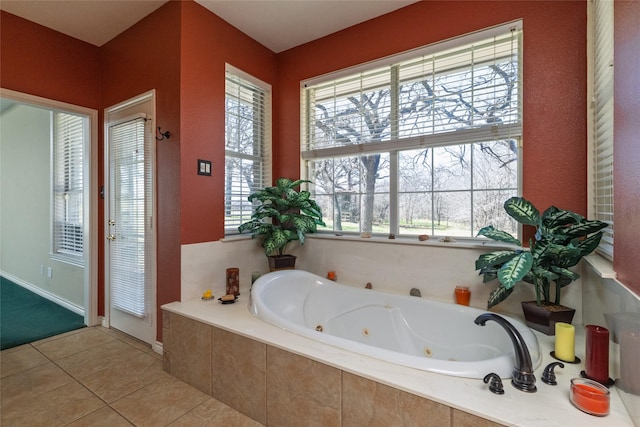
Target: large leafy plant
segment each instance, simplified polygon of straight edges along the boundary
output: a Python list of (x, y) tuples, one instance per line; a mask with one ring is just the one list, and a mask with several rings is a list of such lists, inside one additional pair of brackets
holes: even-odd
[(299, 180), (293, 181), (287, 178), (279, 178), (274, 187), (267, 187), (252, 194), (248, 197), (249, 201), (256, 204), (251, 220), (240, 225), (238, 229), (240, 233), (251, 232), (253, 237), (262, 239), (261, 245), (264, 249), (267, 256), (274, 255), (285, 255), (287, 246), (289, 242), (297, 240), (303, 245), (305, 238), (305, 233), (316, 233), (318, 225), (326, 226), (322, 219), (322, 212), (316, 201), (312, 200), (308, 191), (297, 191), (296, 189), (299, 185), (311, 181), (305, 180)]
[(488, 309), (506, 299), (512, 292), (516, 283), (523, 281), (534, 286), (538, 305), (551, 305), (551, 284), (555, 282), (555, 297), (554, 304), (560, 305), (560, 290), (578, 278), (578, 274), (571, 270), (583, 257), (596, 249), (603, 235), (602, 229), (608, 224), (595, 220), (588, 220), (576, 213), (551, 206), (541, 215), (533, 204), (521, 197), (513, 197), (504, 202), (504, 208), (509, 215), (522, 224), (536, 227), (535, 237), (529, 240), (529, 249), (524, 248), (522, 243), (510, 234), (490, 226), (484, 227), (478, 232), (478, 236), (484, 236), (496, 241), (517, 245), (516, 249), (503, 249), (481, 255), (476, 261), (475, 266), (483, 276), (483, 282), (490, 282), (498, 278), (500, 285), (489, 294)]

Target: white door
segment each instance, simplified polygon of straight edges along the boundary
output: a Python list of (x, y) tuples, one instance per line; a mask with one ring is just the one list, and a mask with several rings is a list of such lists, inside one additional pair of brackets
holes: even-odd
[(107, 167), (107, 192), (105, 212), (107, 245), (105, 269), (109, 304), (109, 325), (141, 340), (153, 345), (156, 335), (155, 280), (155, 258), (154, 193), (155, 137), (152, 117), (154, 104), (153, 92), (138, 99), (107, 110)]

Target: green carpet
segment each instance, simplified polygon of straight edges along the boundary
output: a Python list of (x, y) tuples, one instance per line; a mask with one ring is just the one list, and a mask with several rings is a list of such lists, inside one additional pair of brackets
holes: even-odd
[(4, 277), (0, 277), (0, 349), (2, 350), (31, 342), (84, 327), (84, 318), (77, 314), (14, 283)]

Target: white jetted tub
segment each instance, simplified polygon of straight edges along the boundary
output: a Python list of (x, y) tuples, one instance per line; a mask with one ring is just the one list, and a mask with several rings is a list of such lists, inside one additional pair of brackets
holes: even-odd
[[(512, 376), (515, 358), (513, 344), (505, 330), (495, 322), (487, 322), (485, 326), (475, 325), (474, 318), (486, 312), (479, 309), (414, 297), (342, 285), (305, 271), (297, 270), (286, 270), (265, 274), (254, 283), (251, 293), (250, 312), (260, 319), (291, 332), (337, 347), (412, 368), (449, 375), (472, 378), (482, 378), (493, 371), (505, 379)], [(531, 330), (518, 320), (503, 316), (519, 331), (527, 345), (534, 369), (540, 365), (541, 357), (537, 339)]]

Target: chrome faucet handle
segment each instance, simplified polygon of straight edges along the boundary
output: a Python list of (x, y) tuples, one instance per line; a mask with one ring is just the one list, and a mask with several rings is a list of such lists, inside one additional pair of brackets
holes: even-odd
[(557, 366), (564, 369), (564, 364), (561, 362), (553, 362), (546, 366), (543, 372), (541, 380), (545, 383), (549, 385), (557, 385), (555, 371), (554, 373), (554, 368)]
[(504, 390), (502, 381), (498, 374), (494, 373), (489, 373), (484, 377), (483, 381), (485, 384), (489, 383), (489, 390), (495, 394), (499, 394), (500, 395), (504, 394)]

